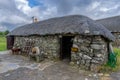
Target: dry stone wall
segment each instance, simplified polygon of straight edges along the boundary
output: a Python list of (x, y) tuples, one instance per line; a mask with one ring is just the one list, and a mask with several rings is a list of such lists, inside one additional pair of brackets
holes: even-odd
[(46, 57), (50, 59), (57, 58), (59, 57), (58, 52), (59, 54), (59, 40), (57, 36), (32, 36), (28, 37), (15, 37), (15, 40), (14, 47), (18, 47), (22, 49), (25, 47), (27, 42), (32, 42), (35, 44), (31, 46), (35, 46), (39, 47), (40, 51), (40, 53), (44, 55)]
[(90, 37), (92, 36), (75, 36), (74, 40), (73, 41), (73, 47), (74, 47), (78, 48), (78, 52), (71, 52), (72, 54), (71, 53), (72, 60), (71, 58), (72, 63), (76, 64), (85, 69), (90, 69), (92, 71), (98, 71), (100, 69), (100, 65), (104, 64), (105, 63), (106, 63), (108, 57), (107, 46), (107, 45), (104, 39), (100, 36)]
[(112, 33), (115, 37), (116, 38), (114, 42), (112, 43), (113, 47), (115, 47), (120, 48), (120, 33), (119, 32), (115, 32), (113, 33)]
[[(86, 69), (90, 69), (92, 71), (98, 71), (100, 68), (100, 66), (107, 62), (108, 56), (107, 45), (106, 41), (103, 37), (99, 36), (84, 36), (76, 35), (73, 39), (73, 45), (72, 47), (78, 48), (78, 52), (75, 52), (71, 51), (71, 62), (78, 65), (80, 67)], [(35, 44), (33, 45), (39, 47), (40, 51), (40, 53), (44, 55), (46, 58), (51, 59), (59, 59), (60, 46), (59, 37), (57, 36), (30, 36), (28, 37), (15, 37), (15, 40), (14, 47), (18, 47), (23, 48), (25, 47), (27, 42), (29, 42), (33, 41)]]

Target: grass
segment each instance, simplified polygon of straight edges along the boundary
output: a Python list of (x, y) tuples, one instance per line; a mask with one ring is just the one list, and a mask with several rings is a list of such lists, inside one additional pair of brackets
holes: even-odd
[(107, 64), (106, 63), (103, 67), (102, 65), (102, 72), (108, 72), (106, 73), (114, 72), (120, 70), (120, 48), (114, 48), (114, 52), (117, 58), (117, 62), (115, 67), (111, 67)]
[(114, 48), (114, 51), (117, 56), (117, 64), (114, 70), (117, 71), (115, 70), (120, 70), (120, 48)]
[(6, 38), (4, 36), (0, 36), (0, 51), (2, 51), (6, 50)]

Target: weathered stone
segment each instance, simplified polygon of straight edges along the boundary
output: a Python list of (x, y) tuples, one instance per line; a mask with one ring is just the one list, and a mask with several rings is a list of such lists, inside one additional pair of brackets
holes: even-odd
[[(91, 63), (95, 65), (97, 64), (101, 64), (101, 63), (105, 62), (105, 57), (107, 60), (107, 45), (104, 39), (100, 36), (96, 36), (92, 38), (90, 37), (92, 36), (82, 36), (84, 35), (80, 36), (78, 35), (73, 38), (73, 43), (72, 47), (74, 47), (78, 48), (78, 51), (74, 52), (71, 51), (71, 61), (75, 63), (73, 64), (77, 64), (83, 66), (84, 66), (85, 69), (87, 69), (91, 67)], [(28, 37), (15, 37), (15, 42), (14, 46), (18, 46), (18, 47), (22, 48), (26, 46), (26, 42), (30, 42), (31, 41), (35, 43), (34, 46), (38, 46), (40, 50), (41, 54), (45, 55), (45, 58), (53, 59), (55, 58), (59, 58), (60, 48), (60, 42), (58, 37), (56, 36), (43, 36), (45, 37), (41, 36), (39, 37), (35, 36), (32, 36)]]
[(49, 53), (44, 53), (45, 56), (49, 55), (47, 54)]
[(82, 53), (78, 53), (80, 57), (82, 57)]
[(91, 41), (86, 39), (84, 42), (85, 43), (90, 44), (91, 42)]
[(90, 53), (93, 53), (93, 49), (90, 49)]
[[(14, 46), (17, 45), (19, 45), (20, 49), (21, 47), (23, 51), (24, 49), (25, 51), (24, 47), (30, 45), (31, 47), (34, 46), (38, 46), (40, 50), (41, 54), (43, 54), (47, 57), (48, 55), (48, 58), (52, 58), (52, 56), (58, 56), (59, 50), (59, 44), (60, 46), (59, 41), (57, 37), (48, 36), (44, 37), (43, 36), (39, 37), (35, 36), (31, 36), (29, 37), (15, 37), (15, 41)], [(33, 45), (31, 44), (34, 43)]]
[(93, 44), (92, 43), (91, 48), (96, 49), (103, 49), (105, 47), (103, 45)]
[(102, 51), (101, 50), (95, 49), (93, 49), (93, 53), (98, 54)]
[(105, 50), (101, 50), (100, 53), (103, 54), (105, 53)]
[(89, 58), (87, 61), (86, 59), (86, 63), (89, 64), (90, 62)]
[(103, 57), (103, 54), (98, 54), (96, 55), (98, 58)]
[(85, 41), (82, 39), (78, 39), (79, 44), (80, 43), (83, 43)]
[(93, 59), (91, 57), (87, 55), (83, 55), (83, 59)]
[(72, 57), (76, 58), (78, 56), (75, 54), (71, 54)]
[(85, 60), (81, 60), (81, 64), (84, 65), (85, 64)]
[(92, 59), (91, 62), (94, 63), (98, 64), (99, 62), (96, 60)]
[(81, 64), (79, 63), (81, 62), (77, 61), (77, 65)]
[(77, 42), (78, 41), (76, 37), (74, 38), (74, 42)]
[(112, 43), (113, 47), (115, 47), (120, 48), (120, 33), (112, 33), (116, 38), (117, 39), (113, 42)]
[(102, 58), (94, 58), (92, 59), (102, 62), (100, 61), (104, 61), (104, 59)]
[(73, 47), (78, 48), (79, 48), (78, 45), (74, 44), (73, 43)]
[(94, 53), (89, 53), (89, 56), (92, 57), (94, 56)]
[(83, 46), (88, 47), (90, 44), (84, 42), (80, 45)]
[(85, 52), (89, 52), (89, 49), (83, 45), (83, 46), (80, 47), (80, 50)]
[(71, 60), (79, 60), (80, 57), (76, 54), (72, 54), (71, 56)]
[(86, 60), (85, 67), (86, 65), (87, 69), (89, 68), (90, 64), (90, 60)]
[[(91, 63), (95, 65), (101, 64), (100, 65), (103, 63), (105, 57), (106, 57), (108, 56), (104, 55), (106, 53), (107, 55), (107, 49), (106, 51), (107, 46), (103, 38), (102, 40), (101, 37), (102, 36), (96, 37), (92, 40), (90, 37), (79, 36), (75, 36), (77, 37), (75, 38), (76, 40), (72, 43), (78, 46), (75, 47), (77, 47), (79, 51), (75, 53), (72, 57), (74, 58), (75, 61), (76, 59), (76, 64), (81, 65), (80, 67), (83, 67), (83, 65), (85, 69), (89, 69), (91, 67)], [(84, 43), (81, 43), (82, 42)]]

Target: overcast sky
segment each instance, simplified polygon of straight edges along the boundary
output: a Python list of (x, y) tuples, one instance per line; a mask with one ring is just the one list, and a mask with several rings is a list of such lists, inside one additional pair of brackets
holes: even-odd
[(97, 19), (108, 17), (120, 15), (120, 1), (118, 0), (0, 0), (0, 31), (9, 30), (13, 30), (15, 28), (25, 24), (32, 23), (32, 17), (34, 16), (38, 18), (38, 20), (42, 20), (47, 19), (53, 17), (63, 16), (68, 15), (73, 15), (75, 14), (84, 15), (96, 20)]

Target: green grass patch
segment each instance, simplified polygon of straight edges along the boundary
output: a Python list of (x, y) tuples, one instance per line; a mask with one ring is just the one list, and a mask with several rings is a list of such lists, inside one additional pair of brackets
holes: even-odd
[(6, 37), (4, 36), (0, 36), (0, 51), (2, 51), (6, 50)]
[(108, 72), (106, 73), (113, 72), (120, 70), (120, 49), (118, 48), (114, 48), (114, 52), (117, 58), (117, 62), (115, 67), (111, 67), (107, 64), (106, 64), (102, 66), (102, 72)]
[(120, 70), (120, 49), (118, 48), (114, 48), (114, 51), (117, 56), (117, 64), (115, 68), (114, 69), (115, 71)]

